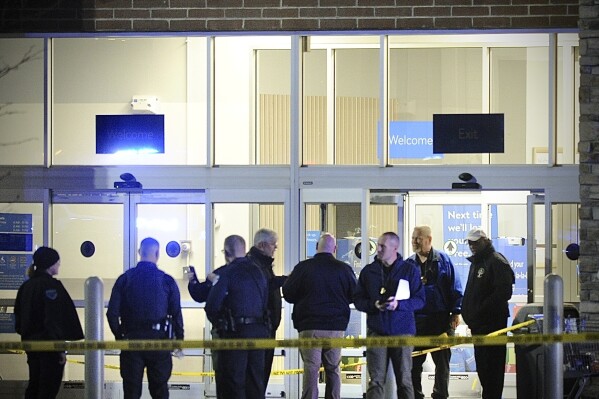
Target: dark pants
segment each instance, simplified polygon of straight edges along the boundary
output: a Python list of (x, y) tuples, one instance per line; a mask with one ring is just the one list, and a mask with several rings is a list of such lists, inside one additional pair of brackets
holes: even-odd
[(142, 386), (144, 369), (147, 368), (148, 387), (150, 394), (153, 399), (165, 399), (169, 397), (168, 384), (172, 369), (172, 359), (170, 351), (122, 351), (120, 355), (120, 373), (123, 380), (124, 399), (139, 399), (142, 394)]
[[(482, 399), (501, 399), (504, 383), (506, 355), (507, 350), (505, 345), (497, 346), (478, 346), (474, 345), (474, 353), (477, 372), (482, 388)], [(472, 335), (485, 335), (498, 330), (505, 328), (507, 324), (505, 319), (501, 319), (494, 325), (487, 326), (484, 328), (471, 328)]]
[(64, 368), (64, 364), (60, 364), (61, 358), (61, 354), (57, 352), (27, 352), (27, 360), (29, 371), (29, 382), (25, 394), (25, 399), (52, 399), (56, 398), (61, 386)]
[[(451, 355), (451, 349), (443, 349), (445, 350), (435, 351), (430, 353), (435, 365), (435, 380), (432, 395), (432, 399), (446, 399), (449, 397), (448, 390), (450, 370), (449, 366)], [(436, 313), (425, 316), (417, 316), (416, 321), (417, 335), (422, 336), (437, 336), (449, 330), (449, 313)], [(414, 389), (414, 394), (416, 399), (423, 399), (425, 395), (422, 389), (422, 380), (423, 364), (426, 359), (426, 355), (422, 355), (413, 358), (412, 375), (412, 381)], [(417, 347), (413, 350), (418, 351), (428, 349), (427, 347)]]
[[(274, 349), (266, 349), (264, 352), (264, 389), (266, 390), (267, 388), (272, 369), (272, 365), (274, 358)], [(268, 338), (276, 339), (276, 331), (271, 331)]]
[[(233, 399), (264, 399), (265, 394), (264, 377), (263, 373), (265, 368), (264, 357), (264, 350), (222, 350), (218, 352), (218, 366), (217, 373), (222, 376), (216, 380), (217, 386), (217, 396), (220, 398)], [(260, 324), (251, 324), (237, 327), (237, 332), (232, 335), (228, 335), (224, 338), (267, 338), (267, 326)]]
[(474, 346), (475, 358), (478, 376), (482, 387), (482, 399), (501, 399), (504, 383), (506, 352), (506, 345), (500, 346)]

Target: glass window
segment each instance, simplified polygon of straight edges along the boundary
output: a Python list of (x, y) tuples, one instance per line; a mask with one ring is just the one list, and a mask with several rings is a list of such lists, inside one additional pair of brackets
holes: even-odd
[(579, 163), (578, 149), (579, 135), (579, 110), (578, 91), (580, 84), (580, 73), (578, 39), (577, 35), (563, 34), (558, 36), (557, 84), (557, 156), (556, 160), (558, 164), (575, 164)]
[(0, 39), (0, 165), (44, 165), (44, 44), (42, 39)]
[(491, 154), (491, 164), (513, 164), (542, 163), (542, 151), (547, 152), (548, 132), (548, 47), (521, 47), (519, 48), (494, 48), (490, 49), (491, 77), (490, 93), (491, 103), (491, 113), (504, 113), (505, 143), (505, 152), (501, 154)]
[(335, 163), (349, 165), (366, 165), (378, 163), (377, 152), (377, 125), (379, 121), (379, 48), (369, 49), (357, 48), (355, 49), (339, 49), (335, 51)]
[[(58, 165), (131, 165), (198, 165), (206, 162), (206, 81), (205, 38), (174, 37), (174, 38), (70, 38), (54, 39), (53, 54), (53, 120), (52, 163)], [(121, 124), (102, 130), (96, 124), (96, 115), (116, 115), (119, 121), (130, 121), (132, 115), (163, 115), (163, 133), (164, 153), (145, 153), (138, 148), (130, 146), (131, 138), (136, 139), (161, 136), (160, 125), (149, 133), (145, 128), (140, 130)], [(116, 145), (118, 152), (107, 154), (97, 152), (97, 134), (103, 135)]]
[(483, 113), (482, 81), (483, 61), (481, 48), (395, 48), (389, 50), (389, 102), (388, 106), (389, 130), (389, 164), (481, 164), (481, 154), (432, 154), (432, 128), (433, 114), (476, 113)]
[(221, 165), (289, 164), (290, 112), (290, 36), (280, 37), (215, 37), (215, 65), (214, 122), (215, 163)]
[(304, 165), (322, 164), (359, 165), (372, 165), (378, 163), (377, 152), (377, 126), (379, 118), (379, 71), (380, 65), (379, 58), (380, 38), (376, 36), (313, 36), (309, 38), (309, 48), (304, 54), (303, 101), (302, 161)]
[(333, 145), (332, 124), (329, 123), (327, 103), (328, 99), (327, 92), (328, 51), (324, 49), (313, 49), (304, 53), (303, 84), (303, 122), (302, 165), (333, 164)]

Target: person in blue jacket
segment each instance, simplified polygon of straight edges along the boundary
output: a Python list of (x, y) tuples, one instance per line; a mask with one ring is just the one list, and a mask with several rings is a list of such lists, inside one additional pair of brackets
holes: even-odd
[[(415, 262), (420, 269), (426, 296), (426, 302), (423, 308), (415, 312), (417, 335), (424, 336), (436, 336), (446, 333), (451, 336), (460, 321), (461, 307), (463, 294), (459, 276), (455, 274), (454, 266), (448, 255), (441, 251), (434, 249), (432, 245), (432, 232), (429, 226), (424, 225), (414, 227), (412, 238), (412, 248), (415, 252), (409, 259)], [(448, 387), (449, 383), (451, 350), (448, 348), (431, 352), (431, 356), (435, 365), (435, 379), (431, 399), (445, 399), (449, 397)], [(413, 357), (412, 380), (416, 399), (421, 399), (425, 397), (422, 387), (422, 373), (426, 355)], [(414, 350), (423, 350), (427, 347), (419, 347)]]
[[(384, 336), (415, 335), (416, 329), (414, 312), (425, 305), (425, 293), (419, 268), (411, 261), (404, 261), (398, 251), (400, 238), (393, 232), (386, 232), (377, 239), (377, 254), (374, 261), (366, 266), (360, 274), (354, 300), (355, 307), (367, 314), (367, 337)], [(366, 358), (370, 381), (367, 386), (366, 399), (381, 399), (385, 397), (385, 385), (389, 360), (391, 361), (395, 375), (398, 399), (414, 399), (414, 394), (411, 375), (413, 346), (401, 347), (367, 347)], [(395, 297), (401, 279), (409, 288), (399, 292), (400, 297)]]
[[(139, 251), (140, 260), (137, 265), (119, 276), (114, 285), (111, 294), (106, 315), (111, 330), (117, 340), (126, 339), (162, 339), (175, 338), (180, 340), (184, 339), (183, 319), (181, 309), (180, 291), (174, 279), (156, 266), (159, 256), (159, 242), (149, 236), (141, 241)], [(172, 370), (172, 361), (171, 352), (167, 350), (159, 351), (120, 351), (120, 373), (123, 380), (124, 399), (140, 398), (142, 394), (142, 384), (144, 371), (147, 367), (148, 387), (152, 398), (169, 398), (168, 383)], [(174, 336), (169, 338), (169, 331), (173, 332)]]

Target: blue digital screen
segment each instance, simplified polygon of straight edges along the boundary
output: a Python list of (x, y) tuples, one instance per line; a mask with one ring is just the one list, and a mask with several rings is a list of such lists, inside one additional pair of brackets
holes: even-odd
[(504, 153), (504, 114), (433, 114), (433, 153), (437, 154), (442, 153)]
[(139, 154), (164, 153), (165, 149), (164, 124), (164, 115), (146, 114), (133, 114), (131, 115), (96, 115), (96, 154), (106, 154), (129, 153)]

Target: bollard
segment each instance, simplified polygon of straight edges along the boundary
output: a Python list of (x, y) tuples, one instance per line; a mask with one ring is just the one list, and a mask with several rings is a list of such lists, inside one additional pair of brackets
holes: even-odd
[[(103, 281), (98, 277), (89, 277), (85, 283), (85, 339), (92, 341), (103, 341), (103, 315), (104, 311), (103, 288)], [(103, 397), (104, 375), (104, 351), (100, 350), (89, 350), (85, 352), (85, 399), (100, 399)]]
[[(548, 274), (545, 279), (544, 286), (544, 307), (543, 334), (561, 334), (563, 329), (563, 279), (558, 275), (552, 274)], [(544, 395), (544, 399), (563, 399), (563, 346), (561, 343), (545, 344), (544, 355), (544, 370), (545, 374)]]

